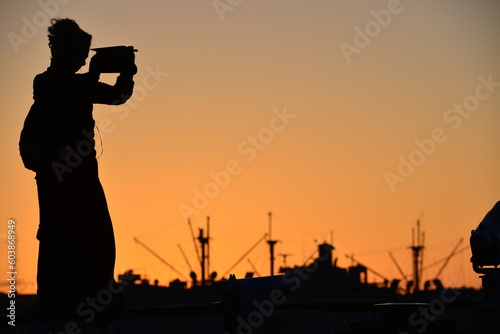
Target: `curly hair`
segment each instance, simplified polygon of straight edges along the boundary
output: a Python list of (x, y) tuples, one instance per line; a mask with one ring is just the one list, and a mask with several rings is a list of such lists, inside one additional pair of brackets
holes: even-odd
[(77, 57), (87, 54), (90, 47), (92, 36), (86, 32), (82, 30), (74, 20), (68, 18), (62, 19), (57, 19), (55, 18), (51, 20), (51, 25), (48, 29), (49, 46), (51, 49), (52, 58), (58, 58)]

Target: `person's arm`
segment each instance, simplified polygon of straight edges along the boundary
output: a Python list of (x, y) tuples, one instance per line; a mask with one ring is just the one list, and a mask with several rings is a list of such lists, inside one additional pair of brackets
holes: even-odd
[(120, 74), (117, 79), (115, 84), (112, 86), (108, 84), (100, 82), (97, 83), (93, 94), (92, 102), (95, 103), (113, 105), (117, 105), (125, 103), (130, 97), (132, 95), (134, 83), (133, 79), (133, 75), (127, 74)]
[[(136, 65), (132, 63), (129, 68), (125, 69), (118, 77), (114, 85), (113, 86), (98, 81), (93, 92), (92, 101), (94, 103), (114, 105), (124, 104), (129, 99), (132, 94), (134, 85), (133, 76), (137, 73), (137, 69)], [(92, 58), (88, 75), (91, 76), (91, 80), (99, 81), (99, 64), (92, 61), (95, 58)]]

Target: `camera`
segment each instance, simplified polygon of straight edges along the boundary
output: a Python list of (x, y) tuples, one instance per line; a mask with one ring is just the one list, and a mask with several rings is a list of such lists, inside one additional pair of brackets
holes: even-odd
[(90, 50), (97, 52), (92, 58), (90, 63), (91, 68), (97, 64), (96, 72), (105, 73), (114, 73), (133, 72), (136, 68), (134, 64), (135, 54), (138, 50), (131, 46), (114, 46), (110, 47), (94, 48)]

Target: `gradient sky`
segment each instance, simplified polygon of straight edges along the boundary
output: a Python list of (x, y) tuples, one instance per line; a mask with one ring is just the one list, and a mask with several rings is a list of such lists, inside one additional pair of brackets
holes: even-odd
[[(48, 67), (50, 55), (46, 35), (50, 17), (71, 17), (93, 36), (93, 47), (132, 45), (138, 49), (135, 95), (122, 107), (95, 105), (94, 114), (103, 142), (98, 145), (100, 173), (114, 224), (117, 243), (117, 274), (131, 268), (165, 285), (179, 276), (132, 240), (137, 237), (188, 277), (189, 269), (180, 252), (180, 244), (194, 268), (199, 268), (186, 219), (189, 215), (196, 234), (211, 216), (211, 269), (223, 274), (268, 230), (268, 212), (273, 211), (273, 238), (278, 240), (276, 254), (288, 254), (287, 263), (301, 265), (322, 241), (330, 241), (332, 232), (339, 266), (351, 265), (345, 254), (353, 254), (360, 262), (392, 279), (401, 277), (388, 254), (390, 250), (406, 273), (411, 274), (410, 233), (418, 218), (426, 232), (424, 266), (446, 257), (461, 237), (467, 247), (470, 233), (500, 197), (500, 60), (500, 3), (496, 1), (394, 1), (291, 1), (238, 0), (154, 1), (0, 0), (0, 94), (2, 101), (0, 128), (1, 175), (0, 206), (0, 252), (6, 253), (7, 220), (17, 221), (19, 292), (35, 292), (36, 278), (38, 207), (34, 172), (24, 169), (18, 151), (19, 133), (32, 101), (32, 79)], [(480, 279), (471, 269), (469, 249), (453, 258), (440, 278), (446, 286), (480, 286)], [(248, 258), (262, 275), (269, 273), (268, 247), (263, 241), (231, 272), (241, 277), (251, 269)], [(0, 279), (6, 277), (6, 257), (0, 254)], [(424, 271), (424, 280), (434, 278), (439, 264)], [(115, 75), (105, 75), (101, 80), (112, 83)], [(283, 256), (277, 256), (277, 265), (282, 264)]]

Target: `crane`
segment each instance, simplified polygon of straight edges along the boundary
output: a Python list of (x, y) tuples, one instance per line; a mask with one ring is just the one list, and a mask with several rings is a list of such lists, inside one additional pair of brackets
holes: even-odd
[(188, 218), (187, 222), (189, 226), (191, 235), (193, 242), (194, 246), (198, 261), (201, 265), (201, 259), (198, 248), (196, 242), (196, 237), (195, 237), (191, 223), (191, 220)]
[(445, 260), (443, 264), (436, 274), (435, 279), (437, 279), (445, 268), (449, 262), (450, 259), (454, 256), (457, 251), (458, 247), (459, 247), (463, 240), (463, 238), (461, 238), (456, 245), (452, 251), (449, 255)]
[(397, 262), (395, 258), (392, 254), (393, 253), (389, 252), (389, 255), (396, 266), (398, 270), (402, 276), (403, 280), (407, 283), (408, 281), (406, 277), (406, 276)]
[(170, 264), (166, 261), (160, 256), (143, 243), (138, 239), (139, 238), (134, 237), (134, 241), (139, 244), (147, 250), (156, 257), (163, 263), (178, 274), (183, 278), (186, 279), (186, 277), (180, 272), (176, 269)]
[[(440, 267), (435, 276), (434, 281), (438, 280), (439, 277), (442, 273), (446, 267), (453, 256), (469, 249), (469, 245), (459, 249), (459, 247), (463, 241), (463, 238), (461, 238), (447, 257), (443, 258), (432, 263), (424, 267), (420, 265), (419, 272), (420, 277), (422, 277), (422, 272), (441, 263), (444, 264)], [(409, 281), (399, 265), (394, 257), (390, 251), (389, 255), (396, 266), (404, 281), (407, 282)], [(419, 264), (421, 264), (420, 259)]]
[(388, 282), (390, 280), (385, 277), (372, 269), (364, 265), (355, 259), (353, 255), (350, 255), (346, 254), (347, 259), (348, 258), (359, 265), (360, 265), (377, 276), (383, 279), (383, 280)]
[(252, 268), (255, 274), (260, 277), (261, 276), (250, 259), (247, 259), (248, 262)]
[(246, 252), (226, 271), (222, 277), (224, 277), (238, 264), (261, 242), (266, 239), (266, 238), (268, 234), (266, 233)]

